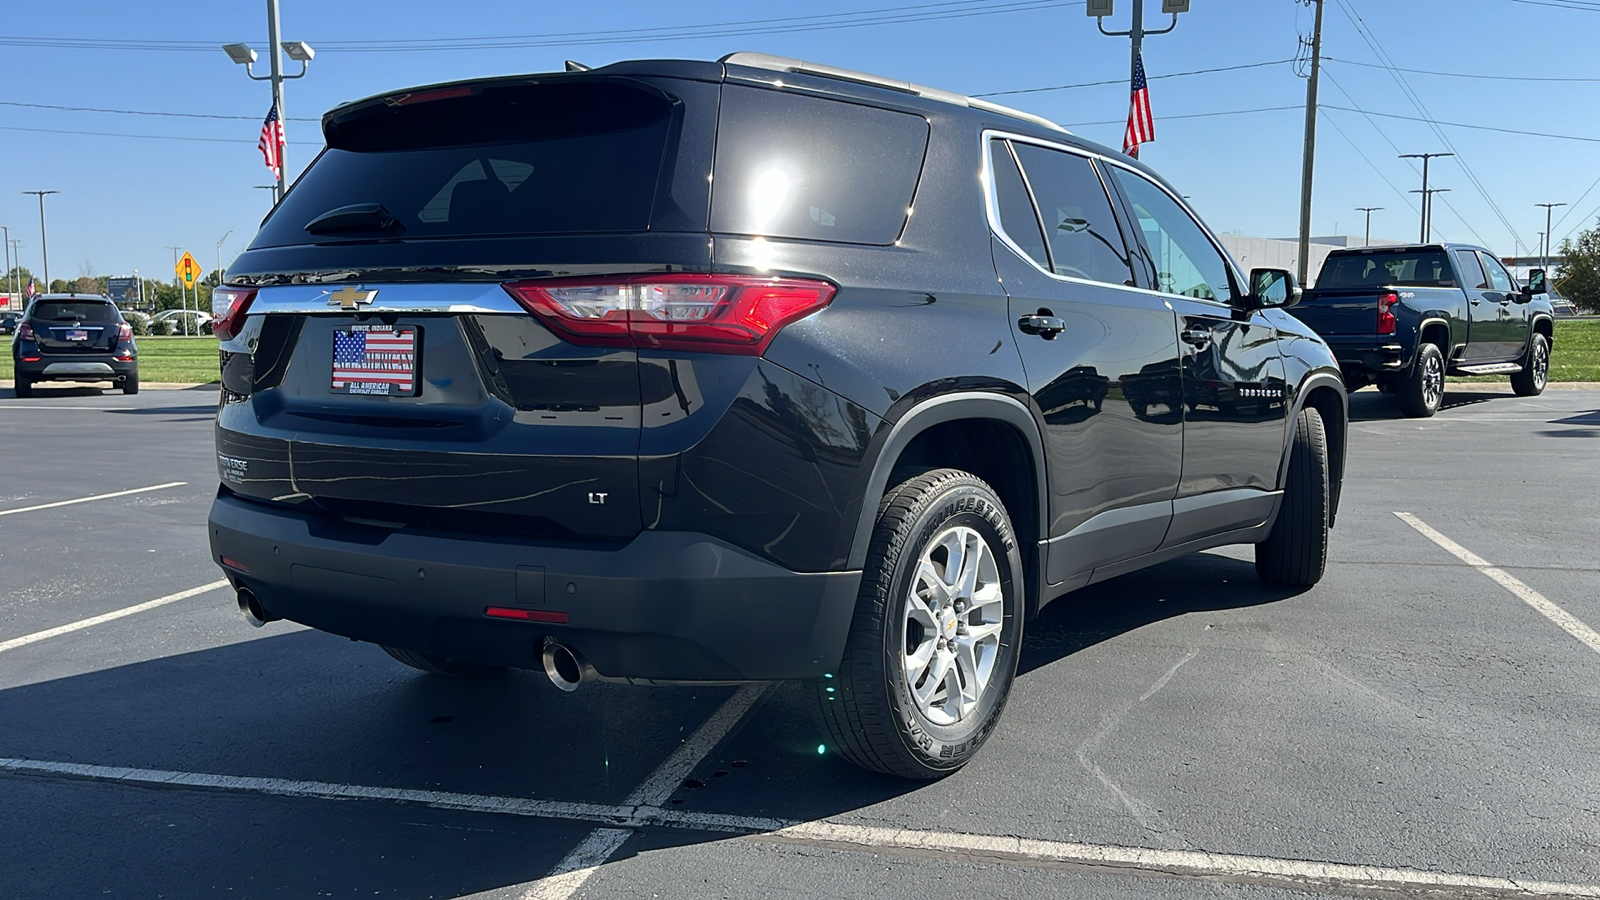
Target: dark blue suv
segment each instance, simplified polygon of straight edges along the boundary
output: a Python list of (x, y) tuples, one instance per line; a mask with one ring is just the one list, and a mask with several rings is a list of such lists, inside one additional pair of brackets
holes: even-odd
[(212, 550), (253, 623), (285, 618), (382, 646), (403, 662), (441, 674), (539, 666), (564, 690), (594, 679), (648, 684), (810, 679), (834, 744), (857, 764), (910, 777), (936, 777), (964, 765), (994, 728), (1009, 692), (1027, 619), (1068, 591), (1179, 555), (1224, 544), (1253, 543), (1264, 579), (1305, 586), (1320, 579), (1344, 464), (1346, 399), (1337, 364), (1320, 338), (1282, 310), (1298, 293), (1286, 271), (1241, 273), (1172, 187), (1137, 162), (1027, 114), (930, 88), (756, 53), (713, 62), (637, 61), (584, 71), (487, 79), (402, 90), (336, 108), (322, 120), (327, 146), (271, 215), (213, 297), (224, 379), (216, 435), (221, 486), (209, 520)]

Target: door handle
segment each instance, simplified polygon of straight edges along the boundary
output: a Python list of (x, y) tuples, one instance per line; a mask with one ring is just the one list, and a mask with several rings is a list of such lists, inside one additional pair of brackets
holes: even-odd
[(1481, 304), (1481, 299), (1471, 299), (1470, 302), (1471, 305), (1476, 306)]
[(1211, 331), (1208, 329), (1196, 328), (1186, 328), (1180, 333), (1180, 337), (1183, 342), (1198, 348), (1203, 347), (1210, 343), (1211, 339)]
[(1020, 318), (1017, 323), (1018, 329), (1026, 334), (1042, 336), (1046, 339), (1052, 339), (1066, 329), (1066, 322), (1059, 317), (1048, 315), (1029, 315)]

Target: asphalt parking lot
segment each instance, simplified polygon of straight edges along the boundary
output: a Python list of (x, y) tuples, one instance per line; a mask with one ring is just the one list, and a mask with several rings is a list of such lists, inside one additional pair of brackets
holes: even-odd
[(475, 682), (417, 674), (367, 646), (283, 623), (249, 629), (208, 558), (203, 523), (214, 488), (210, 391), (40, 391), (34, 400), (0, 399), (0, 895), (11, 897), (874, 897), (1278, 898), (1304, 896), (1600, 896), (1600, 633), (1600, 391), (1553, 390), (1535, 399), (1456, 384), (1432, 420), (1400, 419), (1386, 396), (1355, 394), (1346, 490), (1324, 582), (1299, 595), (1259, 585), (1246, 547), (1189, 556), (1058, 600), (1028, 629), (1019, 681), (1000, 729), (971, 767), (937, 784), (914, 784), (861, 773), (827, 751), (798, 686), (692, 689), (595, 686), (565, 695), (534, 672)]

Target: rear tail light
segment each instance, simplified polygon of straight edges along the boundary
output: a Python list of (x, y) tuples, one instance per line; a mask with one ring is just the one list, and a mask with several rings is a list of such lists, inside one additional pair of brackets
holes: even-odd
[(36, 339), (34, 331), (28, 323), (24, 322), (18, 326), (15, 337), (17, 341), (31, 341)]
[(1378, 318), (1377, 333), (1382, 334), (1395, 334), (1397, 322), (1395, 317), (1390, 308), (1399, 302), (1399, 297), (1395, 292), (1380, 294), (1378, 301)]
[(123, 322), (119, 325), (117, 338), (118, 342), (128, 341), (133, 338), (133, 333), (131, 325), (127, 322)]
[(832, 285), (822, 281), (744, 276), (687, 275), (660, 275), (593, 279), (559, 279), (513, 282), (504, 287), (518, 302), (564, 338), (576, 344), (699, 351), (759, 356), (782, 327), (827, 306), (835, 291)]
[(211, 324), (214, 335), (221, 341), (230, 340), (236, 333), (257, 291), (252, 288), (218, 287), (213, 290), (211, 302), (213, 319)]

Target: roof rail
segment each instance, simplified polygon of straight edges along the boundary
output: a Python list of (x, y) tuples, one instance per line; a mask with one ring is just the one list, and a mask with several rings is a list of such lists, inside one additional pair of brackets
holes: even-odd
[(792, 72), (875, 86), (910, 94), (932, 100), (971, 108), (1019, 119), (1062, 133), (1071, 134), (1067, 129), (1043, 117), (984, 100), (939, 89), (862, 72), (811, 62), (756, 52), (745, 51), (730, 54), (721, 58), (718, 62), (782, 72)]

